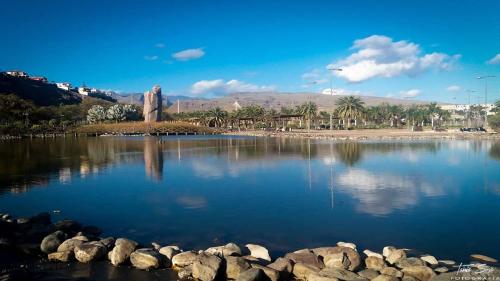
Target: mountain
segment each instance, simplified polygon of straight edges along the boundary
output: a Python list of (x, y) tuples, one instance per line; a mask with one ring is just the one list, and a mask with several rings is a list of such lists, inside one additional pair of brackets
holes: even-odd
[[(144, 94), (140, 93), (133, 93), (121, 94), (114, 92), (108, 92), (111, 96), (119, 102), (122, 103), (126, 103), (140, 105), (142, 106), (144, 101)], [(172, 105), (177, 102), (177, 100), (181, 101), (196, 100), (204, 100), (206, 99), (199, 98), (195, 98), (187, 96), (179, 95), (162, 95), (163, 102), (164, 106), (168, 107)]]
[[(336, 106), (337, 100), (343, 96), (337, 95), (329, 95), (314, 93), (288, 93), (266, 92), (258, 93), (235, 93), (222, 97), (210, 99), (201, 99), (197, 98), (183, 99), (179, 99), (179, 107), (175, 99), (172, 104), (166, 111), (173, 113), (178, 110), (188, 112), (192, 111), (205, 110), (212, 108), (219, 107), (228, 111), (232, 111), (236, 109), (235, 101), (241, 106), (254, 105), (260, 105), (267, 109), (273, 108), (278, 111), (283, 107), (294, 107), (302, 104), (308, 101), (315, 102), (318, 106), (318, 111), (332, 111)], [(429, 103), (424, 101), (416, 101), (404, 99), (377, 97), (371, 96), (358, 96), (364, 101), (366, 106), (377, 105), (384, 103), (401, 105), (420, 104)]]
[(0, 94), (14, 94), (23, 99), (31, 100), (35, 105), (42, 106), (74, 104), (81, 102), (81, 96), (77, 93), (60, 89), (54, 84), (50, 84), (45, 82), (32, 80), (28, 78), (18, 77), (14, 77), (0, 72)]

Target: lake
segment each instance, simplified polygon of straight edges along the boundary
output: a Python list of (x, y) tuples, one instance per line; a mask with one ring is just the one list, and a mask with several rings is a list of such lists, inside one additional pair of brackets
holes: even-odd
[(489, 140), (455, 140), (348, 142), (321, 140), (217, 136), (203, 137), (185, 136), (173, 137), (121, 137), (26, 139), (0, 142), (0, 212), (8, 212), (16, 216), (28, 216), (44, 211), (61, 210), (53, 215), (53, 221), (68, 218), (100, 227), (106, 236), (127, 237), (145, 243), (178, 244), (185, 249), (198, 249), (230, 242), (263, 244), (270, 249), (272, 256), (307, 247), (335, 245), (337, 241), (355, 242), (360, 249), (369, 249), (380, 252), (385, 245), (418, 249), (445, 259), (465, 260), (473, 252), (497, 257), (500, 249), (500, 142)]

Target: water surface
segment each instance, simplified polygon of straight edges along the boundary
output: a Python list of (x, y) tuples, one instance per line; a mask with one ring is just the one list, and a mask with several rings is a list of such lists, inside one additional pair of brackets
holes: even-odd
[(43, 211), (61, 210), (53, 219), (70, 218), (102, 228), (105, 235), (124, 236), (143, 242), (157, 241), (162, 244), (178, 243), (184, 248), (203, 248), (228, 242), (265, 244), (275, 255), (300, 248), (333, 245), (338, 241), (353, 241), (360, 247), (380, 251), (384, 245), (413, 248), (444, 258), (465, 260), (470, 253), (478, 253), (499, 257), (500, 247), (500, 142), (472, 140), (449, 140), (370, 142), (334, 142), (321, 140), (231, 137), (115, 137), (17, 140), (0, 142), (0, 212), (9, 212), (17, 216), (27, 216)]

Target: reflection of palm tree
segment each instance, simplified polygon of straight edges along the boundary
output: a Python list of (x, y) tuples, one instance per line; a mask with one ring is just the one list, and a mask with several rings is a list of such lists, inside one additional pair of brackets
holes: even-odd
[(364, 102), (360, 98), (352, 96), (342, 97), (337, 101), (337, 112), (340, 117), (347, 121), (347, 126), (350, 127), (350, 121), (357, 118), (361, 117), (364, 110)]
[(360, 160), (362, 156), (362, 144), (360, 145), (359, 143), (355, 142), (344, 142), (336, 145), (336, 150), (339, 156), (339, 159), (345, 164), (349, 166), (352, 166)]

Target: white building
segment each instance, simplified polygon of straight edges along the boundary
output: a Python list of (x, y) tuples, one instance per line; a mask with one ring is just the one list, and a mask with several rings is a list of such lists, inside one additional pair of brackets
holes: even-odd
[(29, 77), (28, 73), (24, 72), (25, 71), (13, 70), (9, 70), (11, 71), (6, 71), (5, 73), (11, 76), (18, 77)]
[[(469, 105), (467, 104), (449, 104), (447, 105), (440, 105), (441, 109), (452, 112), (463, 111), (468, 111), (469, 109)], [(488, 115), (491, 115), (496, 114), (491, 110), (496, 106), (493, 104), (487, 104), (485, 107), (485, 104), (474, 104), (470, 106), (482, 106), (483, 108), (486, 107), (485, 109)]]
[(88, 96), (91, 92), (90, 88), (83, 86), (78, 88), (78, 93), (82, 95)]
[(64, 82), (60, 82), (62, 83), (56, 83), (56, 86), (61, 89), (68, 91), (72, 88), (70, 87), (72, 87), (70, 83)]

